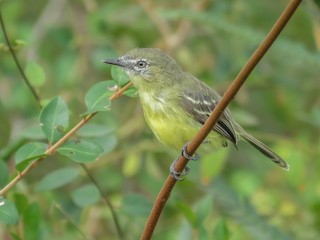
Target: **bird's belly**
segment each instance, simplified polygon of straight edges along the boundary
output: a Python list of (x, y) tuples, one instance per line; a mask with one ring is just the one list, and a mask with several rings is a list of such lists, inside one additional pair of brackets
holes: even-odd
[(200, 128), (200, 123), (198, 127), (197, 125), (199, 124), (189, 125), (188, 120), (184, 121), (180, 121), (179, 119), (174, 119), (167, 117), (155, 117), (151, 118), (146, 118), (149, 126), (159, 141), (168, 146), (178, 150), (181, 149), (183, 145), (192, 139)]
[[(196, 121), (184, 113), (173, 112), (172, 109), (166, 109), (168, 110), (163, 112), (155, 111), (144, 111), (146, 121), (154, 134), (160, 142), (169, 147), (179, 150), (188, 142), (191, 141), (201, 128), (203, 125)], [(214, 148), (221, 147), (226, 140), (223, 136), (213, 131), (211, 132), (207, 138), (207, 139), (210, 144), (205, 144), (210, 149)]]

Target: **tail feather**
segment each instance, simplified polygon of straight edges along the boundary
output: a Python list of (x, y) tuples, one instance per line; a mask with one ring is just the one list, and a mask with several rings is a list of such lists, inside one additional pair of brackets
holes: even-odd
[(243, 138), (254, 147), (271, 160), (275, 163), (279, 165), (281, 167), (286, 170), (289, 170), (289, 166), (288, 163), (275, 153), (268, 147), (264, 144), (249, 134), (243, 130), (241, 133), (240, 133)]

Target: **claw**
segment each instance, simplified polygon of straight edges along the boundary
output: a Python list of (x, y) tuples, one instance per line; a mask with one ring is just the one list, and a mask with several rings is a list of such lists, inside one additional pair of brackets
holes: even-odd
[(187, 159), (189, 160), (196, 161), (200, 158), (199, 154), (195, 153), (194, 156), (190, 156), (187, 152), (187, 148), (188, 144), (187, 142), (183, 147), (182, 150), (182, 154), (181, 152), (182, 156), (183, 156)]
[[(190, 169), (190, 168), (186, 166), (184, 169), (184, 172), (177, 172), (175, 169), (176, 164), (179, 158), (179, 157), (175, 159), (170, 166), (170, 173), (173, 178), (178, 181), (182, 181), (184, 179), (183, 176), (185, 176), (189, 173)], [(199, 159), (201, 157), (196, 153), (195, 152), (194, 156), (190, 156), (187, 152), (187, 149), (188, 143), (184, 145), (181, 152), (181, 155), (185, 157), (186, 159), (195, 161)]]
[(179, 157), (175, 159), (170, 166), (170, 173), (173, 178), (178, 181), (180, 181), (184, 180), (184, 178), (180, 176), (185, 176), (189, 173), (190, 169), (190, 168), (186, 166), (184, 170), (186, 172), (177, 172), (175, 169), (176, 164), (179, 158)]

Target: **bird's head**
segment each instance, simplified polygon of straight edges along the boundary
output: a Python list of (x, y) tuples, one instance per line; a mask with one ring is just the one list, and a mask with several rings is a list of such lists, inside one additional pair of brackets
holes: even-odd
[(139, 91), (143, 90), (152, 89), (156, 90), (158, 87), (169, 86), (176, 83), (180, 78), (176, 76), (179, 76), (182, 71), (178, 64), (168, 55), (164, 52), (159, 49), (153, 48), (138, 48), (130, 51), (124, 55), (118, 58), (114, 59), (106, 59), (102, 61), (105, 63), (115, 65), (122, 67), (129, 78), (138, 89)]

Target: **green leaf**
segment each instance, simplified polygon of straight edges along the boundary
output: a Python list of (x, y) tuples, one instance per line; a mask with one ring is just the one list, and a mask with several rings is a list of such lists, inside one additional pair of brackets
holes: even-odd
[(65, 185), (75, 179), (79, 174), (78, 170), (73, 168), (64, 168), (52, 172), (39, 181), (39, 182), (36, 187), (37, 192), (38, 191), (45, 191), (54, 189)]
[(24, 47), (26, 44), (26, 42), (25, 41), (20, 39), (16, 39), (14, 42), (15, 46), (13, 47), (18, 47), (16, 46), (20, 47)]
[(41, 86), (45, 83), (45, 73), (41, 67), (37, 63), (33, 62), (28, 62), (27, 67), (26, 65), (25, 73), (31, 84), (34, 86), (40, 87)]
[(196, 224), (198, 227), (203, 226), (203, 224), (205, 220), (209, 215), (211, 211), (213, 204), (213, 199), (211, 195), (208, 195), (202, 198), (196, 203), (194, 211), (197, 213), (196, 216)]
[(69, 123), (69, 110), (67, 106), (61, 97), (57, 96), (58, 97), (53, 98), (42, 110), (40, 114), (40, 121), (42, 130), (46, 136), (50, 144), (52, 144), (62, 137)]
[(1, 159), (0, 162), (0, 188), (4, 187), (6, 185), (9, 178), (9, 170), (7, 164), (2, 161)]
[(0, 102), (0, 127), (0, 148), (2, 148), (6, 146), (9, 140), (11, 132), (11, 125), (9, 116), (10, 116), (3, 105), (1, 101)]
[(81, 140), (78, 140), (74, 141), (69, 141), (61, 146), (61, 147), (57, 149), (58, 152), (63, 155), (68, 157), (72, 160), (79, 163), (85, 163), (90, 162), (95, 160), (102, 154), (103, 150), (101, 147), (92, 142)]
[(0, 198), (0, 222), (6, 224), (17, 224), (19, 220), (19, 217), (18, 212), (14, 204), (10, 201), (1, 197)]
[(95, 203), (99, 200), (100, 196), (99, 192), (95, 186), (93, 185), (87, 185), (73, 191), (71, 194), (71, 196), (76, 205), (80, 207), (84, 207)]
[(191, 209), (189, 205), (183, 202), (179, 201), (178, 203), (177, 201), (177, 207), (182, 213), (193, 227), (195, 226), (196, 222), (196, 216), (192, 209)]
[(233, 173), (230, 180), (233, 185), (237, 191), (237, 192), (242, 194), (246, 196), (250, 196), (256, 192), (263, 184), (263, 182), (260, 175), (258, 174), (251, 173), (250, 170), (244, 170), (246, 169), (241, 170), (239, 169)]
[(16, 192), (14, 193), (13, 194), (13, 202), (14, 202), (17, 209), (19, 213), (25, 212), (24, 211), (27, 207), (29, 203), (28, 202), (28, 197), (30, 196), (26, 195), (25, 195), (21, 193)]
[(38, 126), (33, 126), (26, 129), (21, 133), (21, 136), (28, 139), (37, 140), (41, 140), (46, 138), (46, 137), (43, 132), (40, 126), (40, 125)]
[(219, 219), (216, 224), (215, 226), (213, 238), (216, 240), (228, 240), (229, 238), (229, 233), (226, 225), (224, 220), (223, 219)]
[(29, 163), (31, 161), (40, 157), (46, 156), (45, 152), (47, 148), (47, 144), (46, 144), (39, 142), (31, 142), (33, 143), (28, 143), (19, 148), (16, 153), (15, 158), (16, 169), (19, 171), (23, 170)]
[(140, 156), (137, 154), (129, 154), (123, 159), (122, 166), (122, 171), (123, 175), (127, 178), (132, 177), (137, 174), (139, 174), (139, 172), (141, 169), (141, 165)]
[(201, 158), (200, 167), (200, 173), (202, 182), (207, 183), (209, 182), (220, 172), (224, 165), (226, 158), (228, 154), (229, 153), (227, 149), (222, 149), (209, 154)]
[(12, 240), (21, 240), (23, 239), (16, 234), (17, 233), (10, 232), (10, 236)]
[(99, 146), (103, 149), (103, 154), (109, 153), (110, 152), (114, 149), (117, 144), (117, 137), (113, 134), (109, 134), (104, 136), (103, 136), (90, 139), (90, 140)]
[(18, 39), (14, 40), (12, 47), (15, 51), (17, 51), (23, 48), (26, 44), (26, 42), (22, 40)]
[[(123, 68), (115, 66), (112, 66), (111, 71), (111, 75), (113, 80), (115, 81), (117, 85), (121, 87), (121, 88), (129, 82), (129, 79), (125, 72)], [(133, 86), (131, 86), (122, 94), (131, 97), (137, 97), (138, 95), (138, 90)]]
[(122, 87), (127, 83), (129, 82), (129, 78), (128, 77), (125, 73), (124, 69), (121, 67), (116, 66), (112, 66), (111, 69), (111, 74), (112, 78), (116, 83), (118, 86)]
[(133, 216), (148, 216), (152, 208), (152, 204), (143, 196), (138, 194), (127, 195), (123, 200), (123, 211), (127, 214)]
[(39, 203), (32, 203), (26, 208), (23, 214), (24, 235), (25, 238), (23, 239), (29, 240), (40, 239), (40, 225), (41, 221), (40, 208), (38, 204)]
[(107, 111), (109, 110), (111, 105), (111, 101), (109, 100), (110, 96), (112, 96), (117, 88), (117, 84), (113, 81), (104, 81), (98, 83), (89, 89), (85, 96), (85, 104), (87, 108), (87, 111), (83, 114), (85, 115), (96, 112), (101, 111)]
[(90, 124), (85, 124), (77, 133), (78, 135), (82, 137), (94, 137), (103, 136), (108, 134), (112, 132), (114, 129), (113, 127), (109, 127), (104, 125)]
[(138, 96), (138, 91), (134, 86), (130, 86), (129, 89), (127, 89), (124, 93), (123, 91), (123, 95), (125, 95), (129, 97), (138, 97), (139, 95)]
[(7, 52), (9, 49), (7, 45), (1, 42), (0, 43), (0, 51), (5, 52)]
[(198, 230), (199, 234), (199, 239), (209, 239), (208, 237), (208, 233), (204, 225), (200, 225), (202, 226), (199, 226), (197, 230)]

